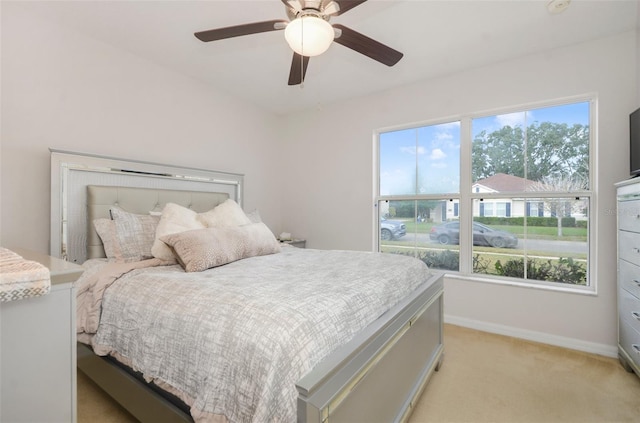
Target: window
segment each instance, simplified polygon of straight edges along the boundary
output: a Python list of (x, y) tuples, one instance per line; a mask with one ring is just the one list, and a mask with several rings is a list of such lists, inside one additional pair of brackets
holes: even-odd
[(480, 203), (479, 208), (480, 212), (480, 216), (497, 216), (506, 217), (510, 216), (510, 203), (506, 202), (498, 201), (489, 201)]
[(378, 133), (378, 180), (376, 197), (379, 217), (404, 228), (404, 233), (396, 229), (396, 236), (380, 238), (377, 249), (384, 252), (415, 255), (431, 267), (486, 278), (522, 281), (539, 285), (588, 286), (590, 214), (593, 205), (591, 159), (592, 99), (577, 102), (511, 111), (501, 114), (464, 117), (457, 121)]

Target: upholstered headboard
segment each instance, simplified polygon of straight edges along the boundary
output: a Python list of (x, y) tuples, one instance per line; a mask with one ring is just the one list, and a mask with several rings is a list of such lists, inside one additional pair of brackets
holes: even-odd
[(166, 203), (171, 202), (202, 212), (211, 209), (229, 197), (242, 206), (244, 174), (190, 168), (55, 150), (51, 150), (51, 221), (50, 254), (76, 263), (83, 263), (86, 259), (104, 256), (102, 244), (93, 226), (93, 220), (100, 217), (109, 218), (109, 210), (114, 204), (129, 212), (139, 214), (147, 214), (152, 211), (161, 211)]
[(110, 207), (116, 206), (130, 213), (145, 214), (152, 212), (161, 212), (166, 203), (174, 203), (191, 209), (197, 212), (206, 212), (229, 198), (229, 194), (225, 193), (190, 191), (141, 188), (127, 187), (87, 185), (87, 258), (99, 258), (106, 257), (102, 242), (92, 223), (95, 218), (110, 218)]

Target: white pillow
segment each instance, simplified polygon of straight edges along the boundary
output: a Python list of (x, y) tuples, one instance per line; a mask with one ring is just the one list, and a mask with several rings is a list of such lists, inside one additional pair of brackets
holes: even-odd
[(246, 214), (249, 220), (253, 223), (261, 223), (262, 221), (258, 208), (253, 211)]
[(155, 239), (151, 250), (152, 256), (165, 260), (171, 260), (175, 258), (173, 251), (160, 239), (165, 236), (190, 230), (208, 228), (219, 228), (239, 226), (252, 223), (239, 205), (234, 200), (228, 199), (207, 212), (202, 213), (198, 213), (192, 210), (174, 203), (167, 203), (164, 208), (159, 222), (156, 231)]
[(239, 205), (233, 199), (228, 199), (211, 210), (200, 214), (197, 217), (198, 221), (202, 223), (205, 227), (212, 228), (217, 228), (239, 226), (252, 223)]
[(165, 260), (170, 260), (174, 259), (174, 254), (169, 246), (159, 239), (164, 236), (189, 230), (206, 228), (204, 224), (198, 220), (198, 213), (192, 210), (174, 203), (167, 203), (164, 208), (156, 230), (156, 236), (151, 250), (152, 256)]

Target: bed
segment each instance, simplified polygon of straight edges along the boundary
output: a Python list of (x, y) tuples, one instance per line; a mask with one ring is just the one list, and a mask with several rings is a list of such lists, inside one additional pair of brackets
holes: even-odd
[[(79, 334), (78, 367), (141, 421), (296, 421), (303, 422), (405, 421), (433, 371), (437, 370), (443, 358), (442, 327), (442, 276), (426, 269), (422, 263), (406, 257), (362, 252), (306, 250), (278, 244), (275, 252), (252, 256), (201, 271), (185, 272), (189, 263), (146, 263), (156, 259), (136, 261), (125, 266), (135, 267), (106, 279), (96, 331), (87, 337), (87, 332)], [(188, 207), (200, 216), (231, 200), (241, 205), (242, 175), (212, 175), (189, 178), (177, 190), (144, 185), (170, 186), (170, 175), (194, 173), (189, 168), (176, 172), (172, 167), (54, 151), (52, 155), (52, 240), (52, 252), (86, 264), (85, 280), (89, 280), (111, 264), (104, 262), (105, 248), (92, 223), (97, 219), (109, 219), (114, 207), (142, 216), (154, 214), (170, 203)], [(209, 338), (208, 355), (186, 346), (190, 339)], [(167, 332), (146, 338), (154, 324)], [(290, 303), (283, 299), (298, 290), (302, 296)], [(227, 323), (224, 330), (207, 324), (203, 320)], [(182, 325), (184, 321), (201, 320), (196, 328)], [(158, 344), (169, 344), (167, 354), (156, 351)], [(185, 282), (184, 277), (198, 274), (199, 282)], [(232, 333), (250, 333), (245, 339), (226, 336)], [(170, 366), (177, 355), (186, 360)], [(242, 351), (251, 351), (249, 357), (239, 358)], [(257, 333), (266, 334), (265, 340), (258, 340)], [(160, 302), (161, 297), (171, 297), (170, 302)], [(215, 307), (207, 306), (212, 301), (221, 301)], [(249, 218), (251, 226), (262, 224)], [(79, 325), (87, 319), (79, 315)]]

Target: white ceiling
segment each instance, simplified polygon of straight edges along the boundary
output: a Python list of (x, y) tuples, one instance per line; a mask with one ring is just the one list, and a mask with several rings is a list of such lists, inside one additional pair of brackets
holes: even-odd
[(637, 0), (573, 0), (565, 12), (555, 15), (547, 13), (547, 0), (472, 1), (434, 0), (395, 1), (371, 0), (333, 19), (331, 23), (340, 23), (404, 53), (403, 59), (393, 67), (388, 67), (335, 43), (322, 56), (311, 58), (304, 87), (287, 85), (292, 53), (285, 41), (282, 30), (207, 43), (200, 42), (192, 34), (197, 31), (273, 19), (286, 19), (285, 7), (280, 0), (138, 1), (38, 1), (21, 2), (20, 6), (95, 38), (202, 81), (281, 115), (383, 90), (417, 81), (630, 30), (637, 26)]

